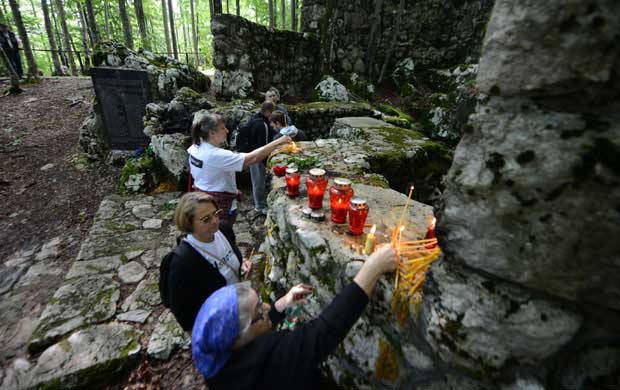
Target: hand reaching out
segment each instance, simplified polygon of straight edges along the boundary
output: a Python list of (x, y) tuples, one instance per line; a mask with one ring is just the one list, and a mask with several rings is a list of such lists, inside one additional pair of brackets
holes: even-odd
[(302, 305), (306, 303), (306, 297), (312, 293), (312, 286), (304, 284), (298, 284), (290, 289), (288, 293), (276, 301), (275, 306), (278, 311), (282, 312), (286, 309), (295, 305)]
[(241, 269), (241, 276), (244, 276), (244, 279), (246, 279), (250, 272), (252, 268), (252, 263), (251, 259), (246, 259), (242, 262)]

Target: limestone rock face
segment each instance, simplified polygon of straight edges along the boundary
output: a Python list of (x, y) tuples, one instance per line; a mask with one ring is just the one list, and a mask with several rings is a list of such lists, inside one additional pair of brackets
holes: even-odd
[(211, 18), (211, 30), (213, 34), (213, 64), (216, 69), (214, 81), (214, 88), (219, 98), (257, 98), (271, 86), (277, 87), (283, 96), (302, 96), (313, 87), (320, 78), (319, 69), (320, 63), (318, 45), (316, 38), (289, 31), (274, 30), (231, 14), (219, 14)]
[[(445, 235), (445, 249), (453, 256), (471, 266), (520, 283), (574, 300), (593, 302), (619, 309), (620, 292), (615, 276), (620, 270), (620, 247), (617, 241), (608, 239), (610, 231), (617, 229), (615, 204), (620, 196), (618, 171), (605, 154), (620, 151), (620, 126), (606, 122), (593, 122), (577, 114), (545, 111), (526, 99), (494, 99), (480, 108), (472, 118), (474, 131), (463, 138), (455, 153), (454, 162), (446, 180), (445, 205), (441, 220)], [(497, 229), (498, 226), (511, 226), (511, 229)], [(591, 259), (608, 259), (600, 263)]]
[(191, 345), (191, 336), (183, 330), (177, 322), (174, 316), (169, 310), (165, 310), (160, 316), (157, 324), (151, 335), (148, 346), (147, 353), (150, 356), (162, 360), (168, 359), (173, 350), (180, 347), (186, 349)]
[(552, 355), (574, 337), (582, 321), (578, 314), (541, 298), (535, 298), (522, 290), (472, 274), (464, 273), (442, 262), (433, 267), (432, 282), (429, 287), (433, 290), (426, 300), (422, 317), (425, 324), (425, 337), (445, 361), (466, 366), (471, 369), (482, 370), (486, 367), (501, 368), (509, 360), (537, 364)]
[(22, 388), (36, 388), (48, 386), (58, 386), (62, 388), (87, 388), (98, 384), (102, 380), (134, 365), (140, 349), (139, 334), (133, 327), (123, 324), (111, 323), (83, 330), (75, 333), (65, 340), (51, 346), (44, 351), (39, 358), (36, 365), (31, 371), (26, 384)]
[(373, 111), (369, 105), (365, 103), (349, 102), (350, 103), (332, 102), (313, 102), (286, 106), (288, 112), (294, 122), (296, 127), (304, 131), (309, 139), (328, 138), (330, 130), (333, 125), (336, 118), (345, 117), (373, 116)]
[(153, 152), (156, 157), (161, 163), (169, 175), (176, 183), (180, 183), (187, 179), (189, 172), (189, 167), (187, 149), (191, 144), (190, 137), (182, 133), (155, 135), (151, 138), (151, 144)]
[[(583, 102), (590, 99), (589, 88), (601, 88), (617, 97), (620, 85), (617, 76), (620, 71), (618, 60), (620, 52), (617, 36), (620, 31), (620, 4), (615, 1), (597, 1), (589, 4), (578, 0), (565, 1), (555, 0), (542, 3), (527, 1), (517, 5), (509, 0), (497, 0), (485, 38), (478, 79), (478, 85), (484, 92), (506, 96), (525, 93), (533, 96), (567, 94), (574, 94)], [(553, 45), (541, 43), (541, 36)], [(516, 32), (518, 36), (518, 44), (514, 44)]]

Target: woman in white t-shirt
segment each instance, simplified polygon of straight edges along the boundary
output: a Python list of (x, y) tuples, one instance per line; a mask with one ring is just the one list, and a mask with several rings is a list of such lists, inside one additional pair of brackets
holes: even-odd
[(224, 119), (220, 115), (201, 110), (195, 114), (191, 129), (191, 133), (193, 145), (187, 150), (189, 154), (190, 172), (194, 180), (194, 185), (197, 190), (207, 193), (214, 197), (222, 213), (221, 219), (231, 225), (235, 223), (238, 194), (235, 173), (246, 169), (251, 165), (264, 159), (280, 145), (292, 142), (291, 138), (287, 136), (282, 137), (249, 153), (237, 153), (220, 147), (226, 143), (229, 131), (225, 126)]

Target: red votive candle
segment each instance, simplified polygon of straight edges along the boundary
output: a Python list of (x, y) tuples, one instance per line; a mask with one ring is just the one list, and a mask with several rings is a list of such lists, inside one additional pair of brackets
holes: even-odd
[(362, 235), (364, 226), (369, 210), (366, 200), (356, 197), (355, 197), (350, 200), (349, 215), (349, 230), (352, 235)]
[(322, 204), (325, 191), (328, 181), (325, 175), (325, 170), (317, 168), (309, 170), (309, 175), (306, 180), (306, 184), (308, 193), (309, 201), (309, 207), (312, 209), (318, 209), (322, 208)]
[(353, 195), (353, 190), (351, 187), (351, 181), (343, 178), (337, 178), (334, 180), (334, 184), (329, 190), (330, 196), (331, 218), (332, 223), (341, 224), (346, 223), (346, 218), (349, 207), (350, 200)]
[(277, 177), (281, 177), (285, 175), (287, 167), (286, 165), (276, 165), (273, 167), (273, 171), (274, 173)]
[[(429, 223), (425, 237), (425, 239), (430, 239), (435, 238), (435, 230), (436, 218), (432, 216), (429, 216)], [(431, 249), (435, 248), (437, 245), (436, 243), (434, 244), (430, 244), (425, 247), (427, 249)]]
[(291, 197), (296, 197), (299, 195), (299, 191), (300, 175), (298, 169), (294, 167), (286, 169), (286, 178), (287, 194)]

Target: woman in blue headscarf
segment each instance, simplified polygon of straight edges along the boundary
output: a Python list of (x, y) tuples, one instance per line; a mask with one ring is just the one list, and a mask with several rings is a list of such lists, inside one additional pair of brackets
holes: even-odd
[[(318, 389), (319, 374), (318, 366), (340, 343), (365, 309), (375, 285), (381, 275), (395, 270), (397, 261), (394, 247), (383, 246), (370, 256), (350, 284), (343, 289), (321, 313), (318, 317), (304, 324), (293, 331), (270, 331), (274, 317), (266, 315), (270, 307), (262, 303), (258, 294), (246, 284), (237, 284), (221, 288), (205, 301), (200, 310), (192, 331), (192, 352), (195, 364), (206, 379), (209, 389)], [(311, 291), (305, 286), (301, 285), (293, 288), (273, 306), (280, 314), (288, 307), (304, 302), (304, 297)], [(282, 321), (282, 316), (275, 320)]]

